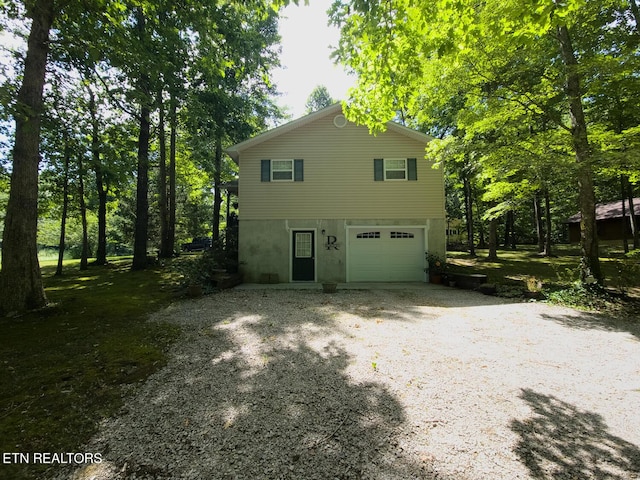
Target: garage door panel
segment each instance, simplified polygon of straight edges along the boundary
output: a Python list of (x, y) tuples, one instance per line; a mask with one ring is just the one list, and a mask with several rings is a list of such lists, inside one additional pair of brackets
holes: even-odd
[(388, 228), (364, 227), (351, 230), (348, 237), (349, 245), (348, 255), (349, 271), (349, 281), (424, 281), (424, 229)]

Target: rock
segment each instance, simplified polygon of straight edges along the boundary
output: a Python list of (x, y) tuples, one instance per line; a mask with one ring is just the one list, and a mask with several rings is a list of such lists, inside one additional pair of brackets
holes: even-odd
[(495, 295), (497, 292), (497, 288), (495, 284), (489, 283), (483, 283), (476, 289), (480, 292), (486, 295)]
[(487, 282), (487, 275), (481, 274), (470, 274), (452, 273), (448, 275), (448, 281), (454, 281), (457, 288), (474, 290), (479, 288), (479, 286)]
[(203, 290), (202, 285), (198, 284), (189, 284), (187, 288), (187, 296), (190, 298), (197, 298), (202, 296), (203, 294)]

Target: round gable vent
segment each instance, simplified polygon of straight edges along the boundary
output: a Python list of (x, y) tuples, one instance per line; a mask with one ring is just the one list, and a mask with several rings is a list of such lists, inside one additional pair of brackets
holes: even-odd
[(338, 128), (342, 128), (347, 125), (347, 120), (345, 116), (343, 115), (339, 115), (335, 116), (333, 121), (334, 125)]

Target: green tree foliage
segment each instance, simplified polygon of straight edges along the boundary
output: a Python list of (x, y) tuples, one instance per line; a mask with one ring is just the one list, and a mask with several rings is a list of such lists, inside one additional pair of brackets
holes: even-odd
[(496, 216), (515, 201), (561, 177), (573, 177), (582, 216), (582, 254), (581, 277), (582, 281), (601, 280), (595, 224), (594, 176), (606, 158), (599, 146), (599, 131), (607, 132), (610, 150), (621, 152), (623, 139), (632, 143), (632, 128), (640, 122), (636, 113), (637, 99), (638, 43), (628, 1), (610, 0), (602, 2), (537, 0), (525, 4), (514, 0), (475, 2), (391, 0), (376, 2), (334, 2), (332, 20), (343, 29), (337, 57), (359, 75), (358, 85), (351, 93), (349, 116), (377, 130), (401, 111), (419, 125), (426, 125), (438, 136), (449, 134), (465, 145), (463, 149), (475, 155), (487, 188), (485, 199), (493, 204), (486, 218)]
[[(0, 280), (18, 277), (23, 280), (1, 290), (0, 310), (11, 311), (45, 304), (37, 261), (38, 167), (47, 170), (46, 184), (59, 194), (64, 169), (60, 167), (62, 142), (53, 123), (48, 124), (46, 147), (41, 149), (39, 120), (48, 107), (42, 103), (47, 64), (73, 72), (68, 76), (69, 90), (77, 93), (78, 101), (67, 116), (88, 119), (76, 123), (78, 130), (73, 137), (80, 150), (76, 156), (83, 159), (85, 174), (81, 176), (87, 192), (87, 209), (97, 211), (100, 259), (106, 252), (106, 222), (113, 222), (112, 237), (128, 243), (132, 236), (136, 238), (135, 268), (144, 268), (148, 242), (156, 243), (155, 226), (168, 218), (173, 225), (181, 206), (176, 205), (177, 189), (186, 188), (188, 197), (202, 203), (207, 195), (193, 197), (190, 192), (198, 182), (176, 175), (175, 157), (192, 163), (189, 155), (206, 149), (185, 148), (186, 155), (175, 150), (185, 143), (178, 138), (197, 113), (214, 118), (214, 129), (189, 130), (196, 144), (202, 140), (197, 135), (211, 135), (221, 151), (225, 143), (239, 140), (264, 127), (268, 118), (279, 114), (269, 98), (275, 91), (269, 79), (270, 69), (277, 64), (276, 8), (261, 0), (242, 3), (187, 2), (54, 2), (47, 0), (5, 2), (0, 9), (0, 25), (21, 21), (25, 16), (31, 19), (31, 36), (21, 70), (22, 88), (17, 80), (2, 84), (0, 121), (16, 118), (17, 129), (3, 131), (16, 137), (11, 163), (3, 158), (0, 202), (7, 202), (3, 247), (5, 252)], [(169, 155), (163, 154), (166, 137), (154, 138), (160, 105), (166, 107), (165, 123), (169, 132)], [(224, 180), (225, 168), (219, 154), (214, 162), (216, 192)], [(149, 184), (168, 194), (160, 200), (149, 194)], [(201, 108), (193, 98), (209, 95), (209, 107)], [(166, 164), (162, 175), (154, 169), (161, 156)], [(132, 224), (125, 219), (135, 219), (134, 235), (123, 234)], [(171, 225), (164, 237), (182, 235)], [(152, 206), (164, 211), (160, 216), (149, 210), (149, 198)], [(6, 177), (14, 174), (9, 198)], [(195, 163), (203, 165), (210, 161), (210, 156)], [(56, 208), (40, 210), (53, 214)], [(200, 112), (189, 113), (191, 107)], [(130, 156), (137, 151), (137, 160)], [(132, 190), (132, 180), (138, 183)]]
[[(261, 11), (236, 4), (225, 9), (224, 19), (210, 35), (224, 40), (223, 49), (216, 47), (215, 52), (199, 57), (190, 73), (193, 88), (190, 92), (186, 117), (188, 131), (192, 139), (195, 161), (213, 177), (214, 199), (212, 218), (213, 239), (218, 241), (222, 199), (221, 193), (223, 184), (237, 178), (237, 167), (221, 155), (223, 147), (245, 139), (253, 134), (266, 128), (267, 121), (279, 118), (281, 114), (273, 102), (275, 88), (269, 78), (269, 71), (279, 65), (275, 47), (279, 41), (277, 30), (277, 16), (274, 10)], [(201, 51), (208, 51), (219, 42), (198, 44)], [(212, 60), (222, 54), (225, 60), (223, 64)]]
[(323, 85), (318, 85), (320, 86), (316, 86), (309, 96), (307, 100), (305, 105), (305, 109), (307, 113), (311, 113), (320, 110), (333, 104), (335, 101), (331, 96), (327, 88)]

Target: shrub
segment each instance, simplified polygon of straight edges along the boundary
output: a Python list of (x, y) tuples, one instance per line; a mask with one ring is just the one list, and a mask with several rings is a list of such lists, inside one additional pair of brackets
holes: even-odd
[(612, 282), (614, 287), (617, 289), (620, 294), (627, 295), (628, 291), (630, 285), (634, 285), (638, 278), (640, 278), (640, 250), (634, 250), (624, 255), (624, 257), (615, 261), (616, 272)]
[(563, 305), (580, 309), (593, 311), (598, 310), (605, 310), (612, 299), (610, 295), (598, 284), (586, 284), (578, 281), (571, 284), (569, 287), (554, 291), (547, 294), (548, 301), (553, 304)]

